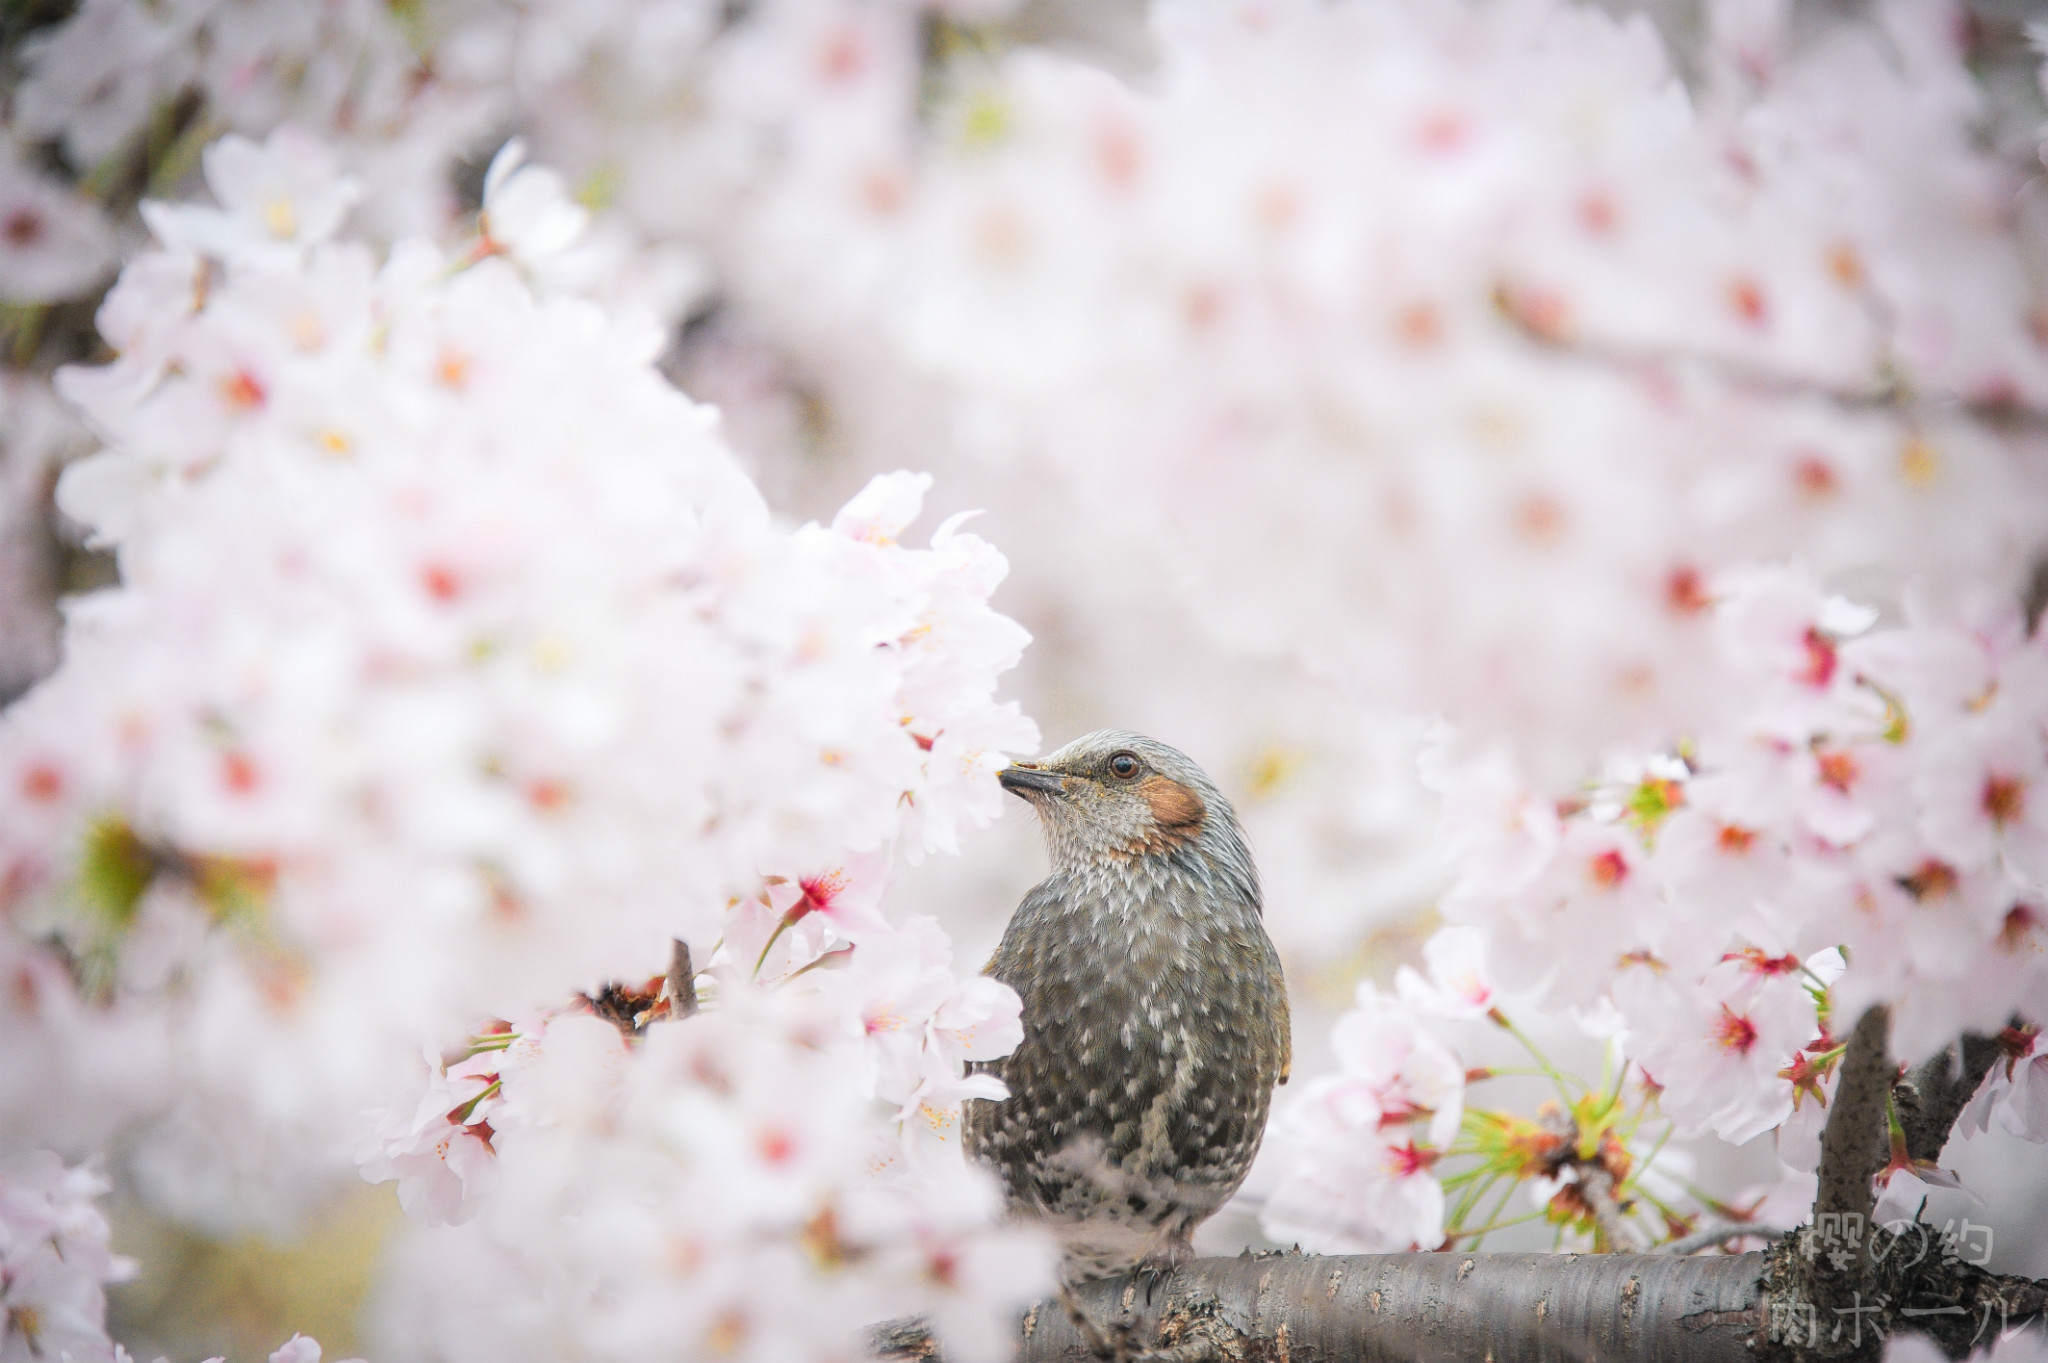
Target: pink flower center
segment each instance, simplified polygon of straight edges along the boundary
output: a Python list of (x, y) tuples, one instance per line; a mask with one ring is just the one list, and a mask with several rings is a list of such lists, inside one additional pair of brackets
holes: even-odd
[(1794, 482), (1799, 492), (1808, 499), (1817, 501), (1829, 497), (1838, 489), (1839, 479), (1831, 465), (1818, 453), (1809, 453), (1800, 459), (1794, 470)]
[(49, 762), (39, 762), (30, 766), (23, 774), (21, 780), (21, 791), (26, 798), (36, 803), (50, 803), (56, 801), (63, 793), (65, 784), (63, 773), (60, 768)]
[(1956, 892), (1960, 878), (1954, 868), (1937, 859), (1928, 858), (1909, 874), (1899, 877), (1898, 884), (1918, 901), (1940, 900)]
[(815, 911), (830, 911), (834, 900), (845, 890), (847, 878), (843, 870), (835, 870), (816, 877), (802, 878), (798, 881), (803, 896), (785, 913), (785, 922), (793, 924)]
[(1768, 321), (1769, 309), (1766, 297), (1760, 285), (1752, 277), (1738, 276), (1728, 284), (1727, 296), (1730, 307), (1743, 322), (1752, 327), (1762, 327)]
[(1983, 812), (2000, 828), (2019, 820), (2024, 814), (2026, 790), (2024, 783), (2016, 777), (1992, 773), (1985, 779), (1981, 799)]
[(219, 387), (223, 401), (231, 408), (237, 410), (248, 410), (262, 405), (268, 396), (265, 387), (255, 375), (244, 369), (222, 380)]
[(1720, 851), (1734, 855), (1743, 855), (1749, 852), (1755, 841), (1756, 835), (1754, 831), (1732, 824), (1720, 826), (1716, 840), (1717, 847)]
[(1629, 874), (1629, 866), (1619, 850), (1610, 849), (1590, 859), (1588, 873), (1593, 882), (1603, 889), (1611, 889), (1623, 882)]
[(0, 232), (10, 246), (25, 249), (39, 244), (44, 235), (44, 222), (41, 216), (31, 208), (23, 207), (8, 216)]
[(1390, 1147), (1387, 1154), (1387, 1169), (1398, 1177), (1411, 1177), (1429, 1170), (1439, 1157), (1436, 1151), (1420, 1148), (1411, 1142), (1405, 1145)]
[(260, 780), (260, 772), (253, 759), (241, 752), (228, 752), (222, 758), (222, 779), (229, 789), (238, 794), (248, 794), (256, 788)]
[(1666, 603), (1676, 614), (1693, 615), (1703, 612), (1713, 604), (1713, 600), (1707, 591), (1703, 577), (1698, 569), (1689, 565), (1682, 565), (1672, 570), (1666, 580)]
[(438, 601), (445, 603), (454, 601), (462, 594), (463, 584), (460, 574), (453, 568), (445, 564), (435, 563), (424, 566), (420, 575), (422, 585), (429, 595)]
[(1723, 960), (1740, 960), (1747, 971), (1766, 976), (1790, 975), (1797, 972), (1803, 967), (1799, 956), (1789, 954), (1773, 957), (1766, 954), (1762, 949), (1753, 946), (1745, 948), (1740, 952), (1724, 956)]
[(1860, 768), (1852, 755), (1846, 751), (1836, 750), (1817, 753), (1818, 775), (1821, 783), (1846, 795), (1860, 775)]
[(1713, 1036), (1714, 1042), (1724, 1050), (1734, 1054), (1746, 1055), (1757, 1041), (1757, 1032), (1754, 1025), (1747, 1017), (1734, 1012), (1724, 1004), (1721, 1008), (1721, 1016), (1715, 1026)]
[(1809, 627), (1802, 641), (1805, 657), (1804, 668), (1797, 674), (1799, 680), (1818, 689), (1828, 685), (1835, 673), (1839, 661), (1835, 643), (1816, 628)]
[(764, 1161), (775, 1166), (786, 1165), (795, 1154), (795, 1142), (787, 1133), (780, 1130), (772, 1129), (760, 1133), (756, 1143), (757, 1150)]

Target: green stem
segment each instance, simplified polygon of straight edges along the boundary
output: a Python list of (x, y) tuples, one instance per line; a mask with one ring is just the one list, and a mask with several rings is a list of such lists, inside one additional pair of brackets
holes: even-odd
[(176, 138), (150, 159), (146, 193), (150, 198), (161, 198), (170, 195), (198, 163), (205, 147), (221, 130), (202, 108)]
[(1619, 1058), (1619, 1064), (1615, 1066), (1612, 1087), (1607, 1092), (1607, 1103), (1610, 1108), (1619, 1102), (1628, 1071), (1628, 1064), (1625, 1057), (1619, 1056), (1617, 1044), (1611, 1038), (1608, 1049), (1603, 1061), (1604, 1066)]
[(850, 954), (855, 949), (849, 945), (825, 952), (815, 959), (784, 977), (782, 982), (786, 983), (814, 970), (825, 967)]
[(1466, 1218), (1503, 1175), (1497, 1171), (1489, 1173), (1485, 1180), (1474, 1185), (1464, 1191), (1450, 1219), (1452, 1225), (1461, 1227)]
[(1530, 1077), (1547, 1078), (1551, 1076), (1541, 1069), (1530, 1067), (1487, 1067), (1485, 1073), (1473, 1082), (1482, 1082), (1487, 1079), (1502, 1077)]
[(450, 1118), (451, 1124), (459, 1126), (469, 1125), (469, 1120), (477, 1106), (486, 1099), (500, 1093), (503, 1082), (499, 1079), (495, 1079), (474, 1097), (454, 1110)]
[(1548, 1213), (1544, 1210), (1538, 1210), (1503, 1220), (1494, 1220), (1489, 1224), (1462, 1234), (1476, 1237), (1470, 1248), (1474, 1250), (1481, 1248), (1485, 1236), (1494, 1232), (1542, 1218)]
[(758, 980), (759, 975), (768, 953), (791, 924), (791, 920), (786, 915), (779, 923), (763, 947), (752, 969), (751, 978)]
[[(1501, 1217), (1520, 1184), (1520, 1180), (1511, 1180), (1494, 1203), (1475, 1239), (1472, 1246), (1475, 1250), (1482, 1245), (1484, 1236), (1494, 1230), (1502, 1227)], [(1529, 1215), (1515, 1220), (1526, 1220), (1545, 1213), (1540, 1209)]]
[(1687, 1194), (1699, 1202), (1706, 1209), (1731, 1222), (1746, 1223), (1753, 1219), (1754, 1212), (1741, 1210), (1715, 1197), (1691, 1182), (1685, 1182), (1680, 1185)]
[(1649, 1153), (1637, 1161), (1624, 1187), (1639, 1189), (1643, 1174), (1647, 1171), (1670, 1138), (1674, 1127), (1667, 1125)]
[(1509, 1032), (1537, 1063), (1544, 1075), (1552, 1081), (1568, 1111), (1574, 1104), (1574, 1099), (1569, 1090), (1566, 1078), (1534, 1042), (1499, 1009), (1489, 1010), (1488, 1018)]

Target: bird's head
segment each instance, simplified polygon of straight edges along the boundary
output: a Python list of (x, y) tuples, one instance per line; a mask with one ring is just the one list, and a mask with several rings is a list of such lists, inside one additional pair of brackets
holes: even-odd
[(1039, 762), (1012, 764), (999, 774), (1002, 786), (1031, 803), (1039, 816), (1055, 869), (1162, 854), (1192, 842), (1234, 856), (1243, 846), (1231, 806), (1201, 768), (1181, 752), (1155, 740), (1128, 731), (1101, 730), (1076, 739)]

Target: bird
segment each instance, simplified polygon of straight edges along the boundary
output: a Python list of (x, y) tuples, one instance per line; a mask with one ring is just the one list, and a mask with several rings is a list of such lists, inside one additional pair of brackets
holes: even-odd
[(1023, 898), (985, 972), (1014, 989), (1022, 1000), (1023, 1040), (1008, 1056), (976, 1066), (1004, 1082), (1007, 1098), (969, 1100), (963, 1115), (963, 1147), (998, 1175), (1012, 1216), (1048, 1225), (1061, 1243), (1061, 1281), (1065, 1287), (1130, 1273), (1167, 1274), (1193, 1256), (1192, 1234), (1242, 1183), (1261, 1142), (1275, 1086), (1286, 1081), (1291, 1062), (1289, 1010), (1280, 958), (1264, 927), (1260, 887), (1252, 854), (1229, 801), (1195, 762), (1168, 745), (1125, 730), (1101, 730), (1075, 740), (1039, 762), (1014, 762), (999, 773), (1000, 784), (1035, 807), (1052, 872)]

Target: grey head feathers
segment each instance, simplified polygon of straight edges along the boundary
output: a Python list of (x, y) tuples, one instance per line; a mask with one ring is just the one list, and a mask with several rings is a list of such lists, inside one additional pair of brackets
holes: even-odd
[(1260, 899), (1256, 867), (1232, 806), (1208, 775), (1182, 752), (1154, 739), (1128, 731), (1107, 729), (1081, 736), (1038, 762), (1014, 764), (1000, 776), (1005, 787), (1031, 803), (1038, 814), (1054, 875), (1112, 873), (1134, 859), (1166, 856), (1180, 868), (1226, 879), (1228, 889), (1257, 909)]

